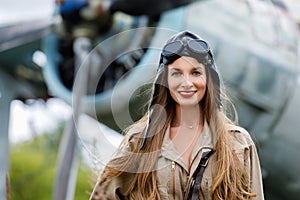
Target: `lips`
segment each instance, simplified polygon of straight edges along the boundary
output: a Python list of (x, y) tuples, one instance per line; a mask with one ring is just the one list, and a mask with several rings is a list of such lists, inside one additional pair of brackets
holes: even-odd
[(193, 96), (196, 92), (197, 91), (179, 91), (178, 93), (184, 98), (189, 98)]

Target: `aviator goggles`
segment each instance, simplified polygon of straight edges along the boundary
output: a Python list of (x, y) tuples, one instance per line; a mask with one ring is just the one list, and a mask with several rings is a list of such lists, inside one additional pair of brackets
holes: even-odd
[[(209, 63), (210, 63), (212, 58), (212, 55), (209, 46), (205, 41), (198, 39), (194, 39), (192, 40), (188, 40), (188, 41), (184, 43), (183, 41), (179, 40), (172, 42), (169, 43), (164, 46), (161, 55), (161, 63), (166, 64), (166, 65), (171, 63), (181, 56), (191, 56), (196, 58), (201, 61), (207, 60), (205, 61)], [(208, 54), (211, 58), (207, 59), (206, 55), (207, 57)]]

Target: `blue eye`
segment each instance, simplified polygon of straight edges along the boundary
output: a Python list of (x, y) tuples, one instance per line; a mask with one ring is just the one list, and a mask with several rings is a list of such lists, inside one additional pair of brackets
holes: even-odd
[(180, 73), (178, 72), (174, 72), (170, 75), (173, 76), (180, 76)]
[(202, 74), (202, 72), (198, 71), (194, 71), (192, 74), (192, 75), (197, 76), (203, 75)]

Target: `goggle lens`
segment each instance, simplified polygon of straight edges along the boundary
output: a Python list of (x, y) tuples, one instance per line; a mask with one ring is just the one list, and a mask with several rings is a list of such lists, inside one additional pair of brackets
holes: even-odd
[(171, 43), (170, 43), (165, 46), (162, 52), (162, 55), (166, 57), (168, 57), (173, 56), (173, 55), (178, 53), (182, 50), (183, 44), (181, 41), (176, 41)]
[(205, 41), (201, 40), (191, 40), (188, 42), (188, 46), (189, 50), (193, 51), (193, 52), (201, 54), (205, 54), (209, 52), (209, 48), (207, 43)]
[(208, 45), (205, 41), (201, 40), (192, 40), (188, 41), (186, 45), (181, 41), (178, 40), (167, 44), (163, 49), (162, 54), (163, 56), (168, 58), (169, 57), (176, 55), (174, 54), (179, 54), (183, 49), (185, 47), (190, 51), (194, 52), (192, 53), (204, 54), (208, 53), (210, 50)]

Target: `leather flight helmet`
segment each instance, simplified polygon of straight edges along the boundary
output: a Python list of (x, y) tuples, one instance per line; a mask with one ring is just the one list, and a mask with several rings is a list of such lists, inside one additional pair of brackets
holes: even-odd
[[(203, 63), (209, 71), (214, 85), (215, 86), (217, 107), (221, 107), (220, 88), (220, 79), (217, 70), (213, 55), (209, 46), (208, 43), (199, 36), (189, 31), (182, 31), (172, 36), (165, 44), (162, 49), (159, 62), (159, 66), (157, 72), (157, 78), (160, 71), (168, 65), (174, 62), (174, 61), (182, 56), (188, 56), (197, 59), (199, 63)], [(140, 149), (142, 149), (145, 143), (146, 139), (148, 135), (148, 131), (150, 123), (150, 109), (152, 105), (153, 101), (151, 99), (148, 109), (148, 120), (141, 145), (140, 144)], [(155, 87), (156, 87), (154, 82), (154, 87), (152, 93), (152, 97), (156, 96), (155, 91), (156, 91)]]

